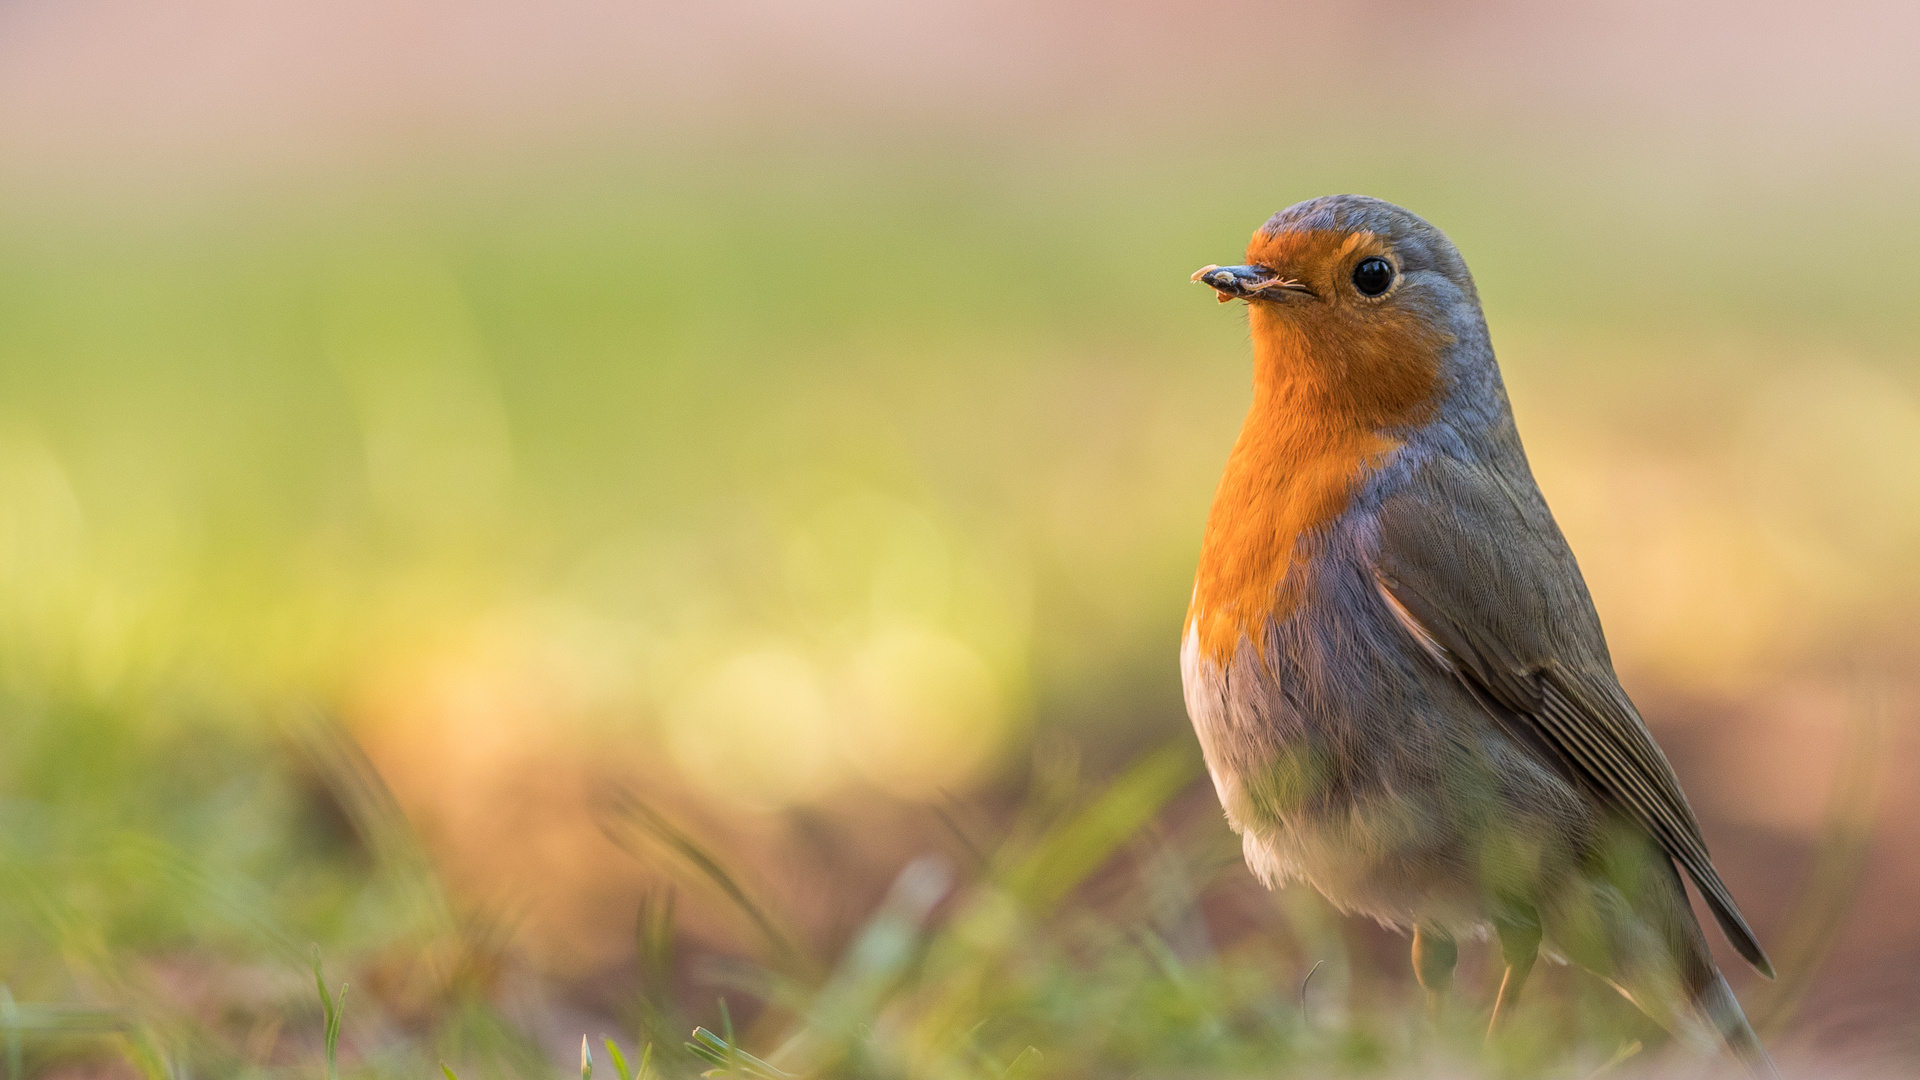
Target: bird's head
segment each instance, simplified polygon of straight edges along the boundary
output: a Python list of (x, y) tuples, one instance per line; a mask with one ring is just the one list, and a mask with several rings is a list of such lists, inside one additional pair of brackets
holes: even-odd
[(1204, 267), (1192, 279), (1216, 290), (1221, 301), (1247, 300), (1256, 351), (1256, 383), (1317, 391), (1330, 404), (1388, 422), (1416, 422), (1414, 414), (1432, 407), (1465, 370), (1492, 364), (1478, 299), (1470, 274), (1454, 246), (1437, 228), (1398, 206), (1365, 196), (1335, 195), (1305, 201), (1278, 213), (1253, 235), (1243, 265)]

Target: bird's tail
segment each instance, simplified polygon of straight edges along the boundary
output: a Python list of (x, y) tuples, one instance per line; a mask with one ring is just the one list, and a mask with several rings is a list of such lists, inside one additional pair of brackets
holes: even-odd
[(1756, 1080), (1778, 1080), (1779, 1073), (1721, 973), (1715, 970), (1706, 984), (1697, 990), (1694, 997), (1695, 1005), (1729, 1052), (1739, 1060)]
[(1549, 937), (1577, 963), (1609, 981), (1655, 1021), (1705, 1052), (1722, 1045), (1757, 1080), (1778, 1080), (1779, 1075), (1721, 972), (1712, 960), (1702, 929), (1688, 902), (1685, 887), (1671, 861), (1648, 842), (1643, 862), (1630, 857), (1621, 863), (1638, 862), (1638, 871), (1606, 879), (1590, 879), (1580, 903), (1556, 911), (1549, 921)]

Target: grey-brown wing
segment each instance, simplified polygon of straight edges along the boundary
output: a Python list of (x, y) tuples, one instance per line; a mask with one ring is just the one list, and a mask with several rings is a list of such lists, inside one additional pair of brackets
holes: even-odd
[(1770, 978), (1772, 967), (1711, 861), (1698, 825), (1670, 764), (1616, 680), (1598, 621), (1573, 556), (1530, 481), (1523, 487), (1498, 474), (1440, 458), (1420, 468), (1409, 486), (1386, 501), (1380, 513), (1380, 553), (1375, 572), (1381, 589), (1407, 627), (1478, 696), (1529, 726), (1527, 734), (1598, 795), (1648, 831), (1692, 877), (1736, 951)]

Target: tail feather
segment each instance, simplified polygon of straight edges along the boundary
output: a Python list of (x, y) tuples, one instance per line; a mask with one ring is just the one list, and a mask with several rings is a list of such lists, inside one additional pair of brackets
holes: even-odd
[(1710, 863), (1705, 867), (1705, 878), (1695, 878), (1702, 897), (1729, 942), (1742, 957), (1769, 980), (1775, 978), (1775, 971), (1758, 940), (1733, 901), (1730, 894)]
[(1723, 976), (1716, 970), (1708, 983), (1697, 991), (1694, 1001), (1730, 1053), (1740, 1060), (1754, 1080), (1778, 1080), (1780, 1075)]
[(1739, 1060), (1754, 1080), (1778, 1080), (1778, 1072), (1710, 954), (1702, 929), (1688, 902), (1684, 884), (1671, 860), (1648, 843), (1641, 853), (1628, 848), (1610, 868), (1616, 872), (1586, 879), (1586, 887), (1549, 917), (1549, 938), (1574, 961), (1610, 982), (1646, 1014), (1679, 1037), (1709, 1052), (1717, 1043)]

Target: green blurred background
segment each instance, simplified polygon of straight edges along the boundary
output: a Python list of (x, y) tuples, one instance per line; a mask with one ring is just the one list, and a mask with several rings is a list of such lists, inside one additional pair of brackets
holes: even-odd
[[(287, 1061), (275, 1020), (313, 940), (371, 985), (365, 1045), (401, 1045), (467, 963), (480, 1000), (554, 1055), (641, 979), (633, 912), (664, 872), (614, 842), (602, 796), (625, 789), (697, 828), (825, 955), (855, 932), (909, 858), (954, 843), (940, 819), (960, 806), (993, 831), (1061, 759), (1098, 779), (1185, 732), (1175, 652), (1204, 512), (1248, 394), (1245, 321), (1185, 281), (1194, 266), (1233, 259), (1266, 215), (1306, 196), (1357, 190), (1406, 204), (1450, 233), (1474, 267), (1536, 473), (1585, 567), (1624, 678), (1679, 767), (1727, 877), (1766, 940), (1815, 941), (1783, 1040), (1803, 1054), (1913, 1055), (1920, 998), (1920, 777), (1913, 714), (1920, 591), (1920, 86), (1909, 62), (1920, 21), (1892, 5), (1827, 12), (1703, 3), (1532, 9), (1502, 4), (818, 4), (148, 4), (99, 0), (0, 11), (0, 698), (0, 977), (15, 1000), (168, 1017), (176, 1053), (246, 1070)], [(1277, 910), (1226, 857), (1210, 871), (1219, 937), (1260, 934)], [(682, 901), (681, 952), (751, 953), (723, 910)], [(1232, 847), (1199, 780), (1178, 804), (1210, 851)], [(1361, 926), (1354, 947), (1401, 980), (1399, 946)], [(432, 925), (458, 926), (460, 959), (419, 960)], [(727, 980), (683, 963), (675, 992), (701, 1002)], [(51, 1070), (94, 1059), (72, 1046), (31, 1058)]]

